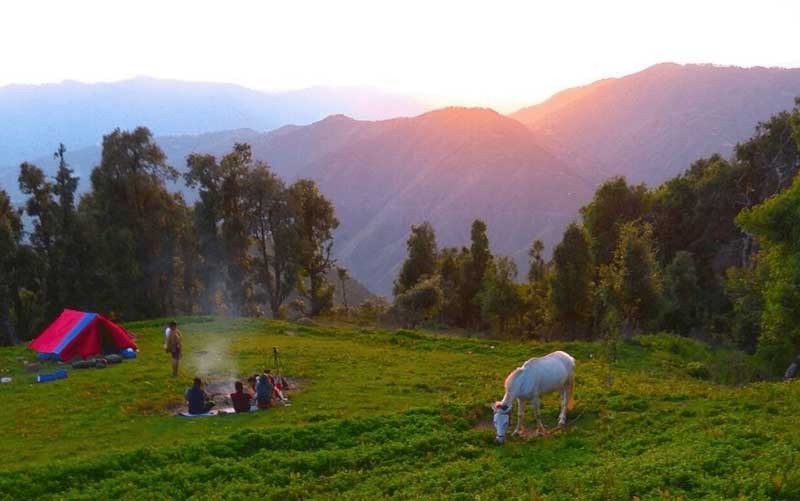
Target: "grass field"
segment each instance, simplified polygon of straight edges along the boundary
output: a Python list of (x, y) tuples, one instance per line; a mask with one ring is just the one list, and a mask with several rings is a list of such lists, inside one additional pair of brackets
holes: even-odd
[[(494, 499), (500, 496), (563, 499), (699, 498), (800, 499), (800, 466), (796, 461), (800, 444), (800, 383), (756, 383), (743, 386), (722, 385), (696, 378), (707, 371), (737, 373), (732, 357), (723, 357), (697, 342), (665, 336), (644, 336), (623, 344), (610, 373), (600, 345), (588, 343), (522, 343), (472, 339), (404, 331), (387, 331), (346, 325), (307, 327), (277, 322), (195, 318), (181, 320), (186, 355), (181, 378), (171, 379), (168, 357), (161, 351), (164, 321), (139, 322), (126, 326), (138, 335), (140, 357), (106, 369), (71, 370), (67, 380), (35, 385), (16, 357), (32, 357), (23, 347), (0, 349), (0, 368), (8, 371), (14, 382), (0, 386), (3, 404), (0, 408), (0, 497), (12, 499), (53, 498), (107, 499), (208, 498), (298, 498), (445, 497)], [(501, 447), (494, 445), (489, 404), (503, 395), (503, 377), (524, 360), (557, 349), (565, 349), (578, 360), (576, 421), (573, 427), (545, 439), (515, 439)], [(302, 389), (292, 394), (292, 405), (252, 414), (196, 419), (175, 418), (174, 409), (195, 372), (218, 381), (270, 367), (272, 346), (279, 346), (287, 374), (303, 381)], [(544, 419), (553, 426), (558, 412), (555, 396), (545, 398)]]

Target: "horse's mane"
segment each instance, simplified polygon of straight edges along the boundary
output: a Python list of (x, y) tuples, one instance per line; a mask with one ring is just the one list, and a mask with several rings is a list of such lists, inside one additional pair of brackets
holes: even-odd
[(504, 386), (507, 390), (513, 380), (523, 371), (523, 367), (519, 367), (512, 371), (506, 378), (504, 382)]

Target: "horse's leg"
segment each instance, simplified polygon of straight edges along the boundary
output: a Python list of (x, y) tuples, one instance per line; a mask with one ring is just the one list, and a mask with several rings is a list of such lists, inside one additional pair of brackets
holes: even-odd
[(545, 435), (547, 434), (547, 431), (543, 424), (541, 419), (540, 406), (540, 400), (538, 394), (533, 397), (532, 402), (537, 422), (537, 429), (540, 434)]
[(559, 414), (558, 423), (560, 427), (566, 425), (566, 419), (567, 407), (569, 399), (569, 390), (567, 386), (564, 386), (561, 390), (561, 409)]
[(521, 433), (525, 434), (524, 421), (524, 403), (522, 399), (518, 397), (517, 401), (518, 411), (518, 416), (517, 425), (512, 435), (518, 435)]

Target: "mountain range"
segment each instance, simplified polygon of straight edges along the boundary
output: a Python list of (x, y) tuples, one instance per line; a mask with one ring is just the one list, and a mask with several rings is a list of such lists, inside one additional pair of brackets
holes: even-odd
[(99, 144), (102, 136), (117, 126), (126, 130), (145, 123), (156, 135), (195, 134), (247, 127), (264, 132), (288, 124), (308, 124), (335, 113), (344, 113), (364, 120), (416, 115), (429, 108), (410, 96), (386, 93), (376, 89), (363, 87), (316, 87), (288, 92), (268, 93), (229, 84), (186, 82), (138, 77), (118, 82), (89, 84), (70, 81), (55, 84), (33, 85), (9, 85), (0, 88), (0, 165), (14, 165), (52, 150), (61, 142), (73, 149)]
[[(729, 154), (737, 142), (750, 138), (757, 123), (789, 107), (800, 92), (800, 70), (661, 64), (622, 78), (607, 79), (561, 92), (544, 102), (506, 116), (484, 108), (446, 108), (408, 117), (378, 120), (354, 119), (339, 113), (306, 125), (286, 125), (264, 133), (257, 127), (203, 133), (160, 136), (156, 139), (175, 167), (184, 168), (184, 157), (192, 151), (224, 155), (236, 141), (250, 143), (257, 158), (267, 161), (288, 182), (301, 177), (312, 177), (334, 202), (342, 224), (336, 235), (335, 253), (339, 261), (374, 292), (387, 295), (403, 257), (410, 225), (427, 219), (433, 223), (440, 246), (467, 244), (470, 222), (478, 216), (487, 222), (494, 252), (513, 255), (522, 268), (527, 247), (534, 238), (544, 239), (548, 252), (559, 239), (566, 223), (578, 217), (578, 208), (590, 200), (596, 186), (610, 175), (624, 175), (631, 181), (655, 185), (685, 170), (696, 158), (718, 152)], [(99, 160), (99, 146), (69, 150), (68, 159), (84, 180)], [(0, 184), (18, 197), (15, 168), (0, 169)], [(49, 154), (34, 160), (47, 170), (56, 166)], [(149, 125), (144, 114), (132, 114), (130, 121)], [(96, 144), (108, 128), (99, 132), (91, 144)], [(55, 143), (40, 153), (53, 150)]]
[(623, 175), (630, 181), (655, 185), (680, 173), (698, 158), (716, 153), (728, 156), (737, 143), (751, 136), (757, 123), (780, 111), (790, 109), (800, 92), (800, 69), (754, 67), (750, 68), (663, 63), (621, 78), (604, 79), (589, 85), (565, 90), (540, 104), (520, 110), (510, 115), (535, 131), (543, 146), (558, 156), (600, 176)]

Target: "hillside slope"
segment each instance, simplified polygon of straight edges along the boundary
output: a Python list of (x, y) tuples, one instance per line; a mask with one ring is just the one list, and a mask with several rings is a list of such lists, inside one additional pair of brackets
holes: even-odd
[(524, 123), (537, 133), (542, 144), (559, 156), (582, 168), (584, 172), (594, 172), (601, 176), (624, 175), (631, 181), (655, 185), (680, 173), (698, 158), (715, 153), (730, 154), (735, 144), (750, 137), (756, 124), (776, 113), (792, 107), (796, 96), (800, 96), (800, 69), (723, 67), (707, 65), (681, 65), (664, 63), (622, 78), (602, 80), (589, 85), (567, 90), (540, 104), (517, 111), (512, 117)]
[[(0, 499), (183, 499), (191, 497), (301, 499), (360, 498), (499, 498), (519, 495), (557, 499), (662, 499), (798, 499), (800, 478), (793, 459), (800, 444), (795, 418), (800, 410), (800, 383), (758, 383), (735, 388), (690, 377), (697, 367), (735, 372), (738, 359), (691, 340), (667, 336), (641, 336), (620, 345), (610, 386), (600, 344), (580, 342), (542, 344), (470, 339), (405, 331), (387, 331), (358, 327), (305, 327), (278, 322), (181, 318), (185, 352), (181, 378), (172, 379), (162, 352), (164, 320), (140, 322), (126, 326), (138, 335), (139, 358), (105, 369), (70, 370), (69, 378), (37, 386), (16, 359), (32, 355), (23, 348), (0, 348), (0, 364), (14, 380), (0, 387), (5, 403), (0, 409), (0, 455), (8, 459), (0, 465)], [(503, 395), (502, 379), (525, 359), (558, 349), (566, 350), (577, 359), (577, 407), (569, 415), (572, 427), (545, 438), (512, 438), (502, 447), (494, 445), (489, 404)], [(269, 366), (271, 346), (280, 347), (284, 373), (301, 383), (289, 393), (292, 405), (249, 414), (193, 419), (174, 417), (174, 410), (194, 374), (214, 383), (230, 381)], [(555, 426), (558, 411), (556, 394), (544, 397), (543, 418), (546, 426)], [(532, 428), (534, 416), (527, 412), (526, 423)]]

